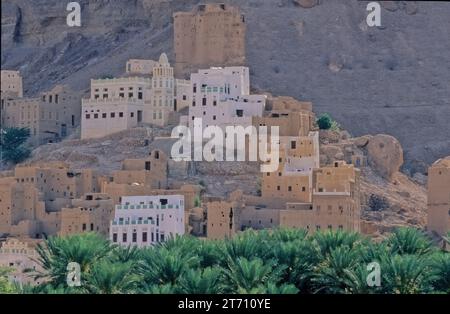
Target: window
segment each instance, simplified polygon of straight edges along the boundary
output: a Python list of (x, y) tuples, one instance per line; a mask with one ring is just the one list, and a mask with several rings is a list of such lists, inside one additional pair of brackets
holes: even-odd
[(328, 229), (331, 230), (332, 230), (332, 225), (328, 225)]
[(90, 231), (94, 231), (94, 225), (92, 222), (90, 225)]
[(133, 232), (132, 237), (132, 242), (135, 243), (137, 242), (137, 233), (135, 232)]
[(291, 141), (291, 149), (296, 149), (296, 141)]
[(113, 118), (115, 118), (115, 114), (113, 111), (111, 114), (110, 112), (110, 117)]
[(193, 93), (196, 93), (197, 89), (197, 88), (196, 84), (193, 84)]
[(306, 191), (306, 187), (302, 187), (302, 192), (305, 192)]
[(123, 233), (122, 236), (122, 242), (127, 242), (127, 233)]
[(119, 112), (119, 117), (123, 117), (123, 112)]
[(186, 95), (183, 95), (182, 98), (184, 100), (188, 99), (187, 98)]
[(151, 162), (150, 161), (146, 161), (145, 164), (145, 170), (151, 170)]
[(142, 242), (147, 242), (147, 232), (143, 232), (142, 235)]
[(113, 242), (116, 243), (117, 243), (117, 233), (113, 233)]
[(238, 109), (237, 111), (236, 109), (236, 116), (239, 117), (243, 117), (243, 110), (242, 109)]
[(196, 105), (196, 103), (194, 99), (192, 102), (192, 106), (195, 107)]
[(128, 92), (128, 97), (131, 98), (135, 97), (134, 96), (134, 95), (131, 91), (129, 94)]
[(202, 106), (206, 106), (207, 101), (206, 98), (203, 98), (202, 101)]
[(292, 191), (292, 187), (290, 185), (288, 188), (288, 191)]
[(131, 118), (135, 117), (134, 116), (134, 112), (131, 112), (130, 115)]
[(124, 98), (124, 93), (119, 93), (119, 97), (121, 98)]
[(216, 115), (213, 115), (213, 120), (216, 120)]
[(102, 116), (102, 118), (107, 118), (107, 114), (105, 113), (103, 113)]
[(90, 119), (90, 114), (86, 114), (86, 119)]
[(143, 93), (142, 92), (138, 92), (138, 99), (143, 99)]
[(94, 119), (98, 119), (98, 114), (94, 114)]
[(85, 231), (86, 229), (86, 225), (84, 222), (82, 225), (82, 231)]
[(280, 186), (277, 186), (277, 190), (280, 191)]

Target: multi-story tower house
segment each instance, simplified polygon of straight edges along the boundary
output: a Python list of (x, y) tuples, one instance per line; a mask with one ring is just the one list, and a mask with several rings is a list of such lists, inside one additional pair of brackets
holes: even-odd
[(127, 196), (122, 198), (121, 204), (116, 206), (115, 215), (110, 227), (110, 240), (114, 243), (126, 246), (132, 245), (141, 247), (153, 245), (157, 243), (163, 242), (172, 236), (184, 234), (185, 230), (184, 219), (185, 221), (184, 202), (184, 197), (181, 195), (156, 195), (154, 196)]
[(188, 123), (191, 128), (194, 127), (194, 118), (202, 118), (202, 127), (205, 128), (212, 125), (215, 125), (223, 127), (233, 125), (249, 126), (252, 125), (252, 117), (263, 115), (266, 99), (266, 95), (250, 95), (250, 90), (249, 69), (246, 67), (227, 67), (223, 68), (212, 68), (205, 70), (200, 70), (196, 73), (191, 73), (191, 90)]
[(428, 230), (444, 237), (450, 230), (450, 157), (446, 157), (435, 162), (428, 170)]
[(243, 65), (245, 62), (245, 37), (246, 29), (245, 18), (240, 12), (238, 8), (223, 4), (200, 4), (194, 8), (191, 12), (177, 12), (173, 15), (174, 19), (174, 47), (176, 63), (175, 70), (177, 76), (181, 76), (199, 69), (215, 66)]
[(81, 139), (102, 137), (110, 134), (138, 126), (143, 120), (144, 101), (149, 98), (151, 82), (151, 78), (137, 76), (120, 78), (91, 80), (91, 95), (89, 99), (82, 99)]
[(31, 136), (30, 141), (32, 144), (37, 145), (58, 141), (70, 134), (80, 125), (80, 114), (81, 108), (79, 95), (71, 90), (68, 86), (58, 85), (48, 92), (41, 93), (39, 97), (33, 98), (20, 98), (8, 99), (2, 102), (2, 126), (7, 127), (22, 127), (29, 128)]

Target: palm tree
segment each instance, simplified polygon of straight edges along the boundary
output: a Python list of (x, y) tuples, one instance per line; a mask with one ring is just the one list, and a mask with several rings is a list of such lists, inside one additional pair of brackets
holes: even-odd
[(95, 233), (86, 233), (64, 237), (51, 237), (43, 244), (38, 245), (37, 252), (39, 256), (37, 261), (43, 268), (45, 272), (37, 272), (34, 278), (48, 278), (54, 286), (65, 285), (67, 278), (67, 268), (69, 263), (74, 262), (80, 264), (81, 274), (81, 280), (83, 283), (84, 275), (88, 273), (93, 264), (109, 254), (112, 248), (108, 240)]
[(223, 266), (231, 261), (234, 261), (241, 257), (248, 259), (253, 259), (251, 258), (258, 257), (263, 259), (270, 253), (270, 248), (267, 242), (262, 237), (258, 237), (258, 233), (253, 230), (247, 230), (240, 234), (239, 234), (234, 237), (223, 242), (219, 243), (219, 248), (222, 254), (221, 256), (222, 264)]
[(313, 236), (313, 241), (317, 244), (320, 254), (325, 257), (327, 255), (331, 253), (331, 251), (341, 246), (346, 246), (351, 249), (360, 246), (365, 246), (368, 244), (368, 240), (366, 238), (362, 238), (361, 235), (355, 232), (340, 231), (334, 231), (328, 230), (323, 232), (316, 232)]
[(272, 246), (272, 250), (273, 258), (276, 259), (279, 265), (287, 265), (282, 276), (284, 282), (292, 284), (300, 290), (300, 292), (309, 292), (311, 285), (311, 279), (313, 276), (313, 268), (319, 261), (317, 249), (309, 239), (305, 239), (301, 240), (296, 240), (289, 242), (281, 242)]
[(155, 248), (150, 248), (143, 251), (143, 259), (140, 263), (139, 267), (139, 271), (147, 285), (157, 284), (155, 285), (170, 284), (175, 285), (178, 280), (182, 277), (189, 268), (199, 266), (199, 259), (197, 256), (189, 255), (185, 255), (182, 253), (183, 249), (177, 249), (169, 250), (164, 247), (157, 247)]
[(432, 245), (431, 241), (427, 238), (423, 232), (417, 229), (413, 228), (398, 228), (391, 235), (387, 240), (387, 245), (391, 248), (391, 252), (395, 254), (407, 254), (422, 255), (430, 253), (432, 250)]
[(316, 288), (314, 292), (331, 293), (353, 293), (352, 288), (357, 287), (359, 278), (355, 269), (360, 265), (361, 259), (361, 252), (356, 249), (352, 249), (347, 246), (339, 246), (338, 248), (332, 249), (322, 262), (319, 263), (314, 269), (315, 274), (312, 280)]
[(90, 293), (99, 294), (110, 294), (133, 293), (141, 277), (131, 271), (133, 267), (133, 261), (115, 263), (104, 259), (94, 264), (90, 270), (89, 274), (87, 275), (86, 282), (83, 288)]
[(423, 258), (413, 255), (394, 255), (387, 261), (382, 262), (381, 267), (381, 283), (380, 292), (394, 294), (413, 294), (430, 292), (431, 290), (428, 279), (429, 275), (429, 270)]
[(302, 240), (306, 239), (308, 232), (304, 229), (279, 228), (273, 230), (270, 235), (273, 240), (273, 241), (282, 242), (290, 242), (298, 240)]
[(431, 273), (430, 278), (430, 283), (433, 287), (434, 291), (450, 294), (450, 253), (446, 252), (438, 252), (432, 256), (430, 262), (429, 268)]
[(179, 286), (179, 292), (183, 293), (192, 294), (220, 294), (225, 291), (225, 287), (223, 281), (223, 275), (219, 267), (208, 267), (202, 270), (198, 269), (189, 269), (184, 275), (180, 281)]
[(299, 291), (294, 285), (290, 284), (282, 284), (278, 286), (273, 283), (268, 283), (264, 290), (263, 294), (297, 294)]
[(284, 266), (275, 266), (275, 261), (264, 261), (260, 258), (256, 258), (249, 260), (243, 256), (234, 261), (230, 261), (227, 268), (223, 270), (225, 276), (229, 286), (228, 287), (232, 293), (255, 293), (260, 287), (270, 283), (276, 284), (280, 281)]

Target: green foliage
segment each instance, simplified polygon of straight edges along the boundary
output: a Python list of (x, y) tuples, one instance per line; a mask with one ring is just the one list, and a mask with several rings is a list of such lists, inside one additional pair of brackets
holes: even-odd
[(17, 291), (16, 287), (9, 281), (8, 276), (11, 271), (11, 269), (3, 267), (0, 267), (0, 294), (7, 294), (16, 293)]
[[(256, 231), (248, 230), (226, 240), (203, 240), (190, 236), (177, 236), (151, 248), (116, 247), (96, 234), (85, 234), (60, 238), (51, 238), (38, 248), (39, 260), (45, 272), (37, 275), (47, 279), (44, 284), (35, 287), (26, 285), (18, 287), (9, 284), (6, 290), (4, 283), (5, 272), (0, 273), (0, 288), (8, 292), (57, 294), (66, 293), (117, 294), (122, 293), (141, 293), (164, 294), (178, 293), (193, 294), (224, 294), (229, 293), (272, 294), (321, 293), (333, 294), (384, 293), (450, 293), (450, 254), (432, 246), (430, 240), (418, 230), (399, 228), (386, 241), (374, 242), (356, 233), (339, 231), (335, 232), (330, 231), (320, 232), (310, 235), (305, 230), (293, 229), (280, 229)], [(81, 265), (81, 287), (68, 287), (66, 283), (67, 264), (73, 261)], [(369, 287), (366, 281), (370, 271), (366, 266), (372, 262), (378, 262), (381, 270), (381, 286)]]
[(320, 130), (326, 130), (339, 131), (340, 129), (340, 127), (338, 123), (334, 120), (331, 117), (328, 113), (323, 113), (325, 114), (320, 115), (316, 122)]
[(196, 207), (200, 207), (201, 205), (201, 200), (199, 195), (196, 195), (194, 201), (194, 206)]
[(27, 128), (7, 128), (5, 129), (0, 129), (1, 135), (0, 148), (2, 151), (2, 162), (11, 162), (15, 164), (20, 162), (29, 157), (31, 152), (29, 148), (25, 146), (25, 143), (30, 136), (30, 130)]

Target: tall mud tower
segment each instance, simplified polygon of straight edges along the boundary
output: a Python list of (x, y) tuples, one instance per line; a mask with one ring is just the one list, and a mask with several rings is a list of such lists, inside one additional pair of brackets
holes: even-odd
[(174, 47), (176, 64), (175, 65), (175, 74), (179, 77), (186, 77), (192, 72), (201, 68), (207, 68), (211, 66), (218, 66), (241, 65), (245, 65), (245, 39), (246, 27), (244, 15), (241, 14), (238, 8), (222, 4), (200, 4), (194, 8), (191, 12), (176, 12), (174, 15)]

